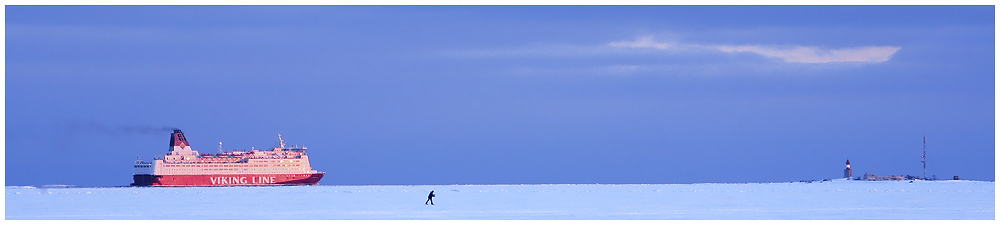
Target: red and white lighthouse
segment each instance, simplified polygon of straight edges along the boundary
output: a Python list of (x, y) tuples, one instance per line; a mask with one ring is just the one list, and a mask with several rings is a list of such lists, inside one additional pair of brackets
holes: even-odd
[(854, 175), (852, 175), (852, 170), (850, 165), (850, 161), (848, 159), (846, 162), (846, 167), (844, 171), (844, 178), (850, 178)]

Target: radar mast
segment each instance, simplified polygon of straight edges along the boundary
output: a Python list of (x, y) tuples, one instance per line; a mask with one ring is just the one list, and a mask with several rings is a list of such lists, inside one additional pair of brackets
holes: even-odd
[(280, 132), (279, 131), (278, 135), (280, 146), (283, 149), (285, 149), (285, 145), (286, 145), (285, 141), (281, 136)]

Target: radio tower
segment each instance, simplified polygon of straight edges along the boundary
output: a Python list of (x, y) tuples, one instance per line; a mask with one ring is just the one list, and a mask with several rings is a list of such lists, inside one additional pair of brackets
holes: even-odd
[(926, 136), (924, 136), (923, 139), (923, 155), (921, 156), (923, 165), (923, 179), (926, 180), (927, 180), (926, 171)]

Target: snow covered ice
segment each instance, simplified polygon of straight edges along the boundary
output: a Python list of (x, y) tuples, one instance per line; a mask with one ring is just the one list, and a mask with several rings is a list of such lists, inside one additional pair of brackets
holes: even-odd
[[(402, 186), (281, 186), (259, 187), (200, 187), (50, 188), (6, 187), (5, 192), (5, 220), (34, 219), (253, 219), (551, 219), (831, 219), (835, 220), (868, 219), (995, 219), (995, 186), (993, 182), (971, 181), (859, 181), (835, 180), (827, 182), (798, 183), (598, 185), (572, 184), (538, 185), (424, 185)], [(435, 206), (423, 205), (430, 190), (436, 191)]]

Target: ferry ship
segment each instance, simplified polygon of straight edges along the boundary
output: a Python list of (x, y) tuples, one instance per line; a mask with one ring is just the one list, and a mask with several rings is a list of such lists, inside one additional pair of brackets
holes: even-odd
[(253, 149), (249, 151), (236, 151), (222, 152), (220, 142), (220, 153), (216, 154), (201, 153), (192, 149), (181, 130), (175, 129), (171, 135), (169, 154), (159, 155), (150, 162), (137, 159), (134, 165), (134, 173), (132, 186), (222, 186), (265, 185), (314, 185), (324, 176), (325, 172), (320, 172), (311, 168), (306, 148), (294, 146), (287, 149), (283, 138), (278, 134), (280, 146), (270, 150)]

